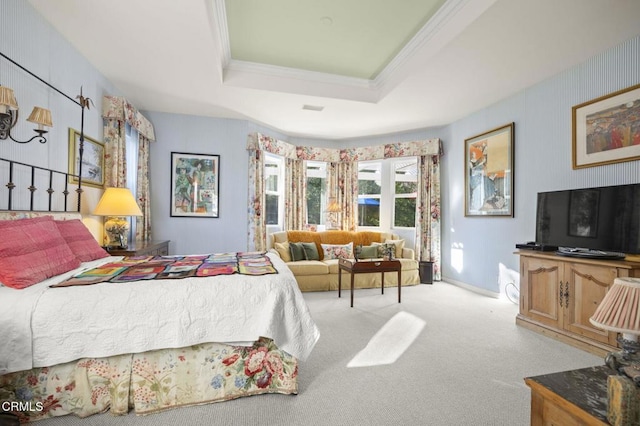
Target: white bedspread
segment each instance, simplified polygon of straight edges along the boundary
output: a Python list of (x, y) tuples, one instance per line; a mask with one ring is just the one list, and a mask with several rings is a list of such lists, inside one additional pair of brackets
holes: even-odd
[(82, 270), (97, 266), (115, 258), (107, 258), (83, 264), (80, 269), (55, 277), (23, 290), (0, 287), (0, 374), (53, 365), (87, 357), (101, 357), (166, 348), (177, 348), (205, 342), (252, 342), (262, 336), (273, 339), (278, 347), (301, 360), (305, 360), (319, 338), (319, 332), (290, 270), (278, 256), (269, 255), (279, 273), (260, 276), (234, 275), (212, 277), (141, 281), (128, 283), (106, 283), (84, 286), (49, 288), (51, 284), (62, 281)]

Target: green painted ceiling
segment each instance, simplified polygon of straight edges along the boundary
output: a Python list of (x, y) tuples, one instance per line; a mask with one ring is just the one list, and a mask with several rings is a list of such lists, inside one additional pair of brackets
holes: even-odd
[(230, 45), (231, 59), (365, 79), (374, 79), (438, 10), (446, 0), (234, 0), (225, 0)]

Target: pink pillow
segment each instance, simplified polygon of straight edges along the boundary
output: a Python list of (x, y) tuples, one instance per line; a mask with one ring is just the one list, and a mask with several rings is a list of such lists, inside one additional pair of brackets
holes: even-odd
[(80, 263), (68, 246), (50, 215), (42, 217), (7, 221), (0, 221), (0, 270), (0, 280), (5, 286), (18, 289), (22, 289), (51, 277), (77, 268)]
[(71, 220), (56, 220), (55, 222), (60, 233), (73, 253), (80, 262), (86, 262), (110, 256), (98, 243), (83, 223), (76, 218)]

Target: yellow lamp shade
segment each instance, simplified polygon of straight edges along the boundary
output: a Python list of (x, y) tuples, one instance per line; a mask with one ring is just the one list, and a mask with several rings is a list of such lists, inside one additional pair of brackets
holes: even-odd
[(125, 188), (108, 187), (105, 191), (93, 212), (94, 215), (103, 216), (142, 216), (142, 212), (139, 207), (133, 195), (129, 189)]

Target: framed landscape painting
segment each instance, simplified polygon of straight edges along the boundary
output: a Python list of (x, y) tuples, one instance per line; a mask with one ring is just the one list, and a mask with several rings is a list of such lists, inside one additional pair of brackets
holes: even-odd
[(78, 180), (77, 176), (81, 175), (83, 185), (85, 185), (102, 188), (104, 184), (104, 155), (105, 151), (103, 143), (84, 135), (84, 148), (82, 162), (82, 170), (80, 170), (80, 157), (79, 153), (80, 137), (80, 132), (69, 127), (69, 174), (74, 176), (69, 176), (69, 182), (77, 184)]
[(636, 85), (572, 107), (572, 156), (574, 169), (597, 166), (640, 159), (640, 85)]
[(513, 177), (514, 155), (514, 122), (506, 125), (472, 137), (465, 140), (465, 216), (513, 217)]
[(171, 152), (171, 207), (170, 216), (219, 218), (219, 193), (220, 159), (218, 155)]

